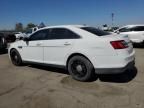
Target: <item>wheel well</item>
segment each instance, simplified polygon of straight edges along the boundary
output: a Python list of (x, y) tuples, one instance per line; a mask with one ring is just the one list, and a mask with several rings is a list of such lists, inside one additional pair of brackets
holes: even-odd
[(13, 48), (11, 50), (10, 48), (10, 53), (11, 55), (11, 51), (14, 50), (18, 52), (19, 53), (17, 50), (18, 49)]
[(22, 59), (20, 54), (16, 48), (11, 48), (13, 49), (10, 49), (9, 53), (10, 57), (11, 55), (12, 50), (15, 50), (17, 52), (21, 59)]
[(75, 56), (81, 56), (85, 58), (91, 62), (85, 55), (78, 53), (73, 53), (75, 54), (71, 54), (68, 58), (66, 64), (66, 68), (68, 65), (68, 63), (71, 58)]
[(10, 49), (10, 55), (12, 50), (17, 50), (15, 48), (11, 48), (13, 49)]

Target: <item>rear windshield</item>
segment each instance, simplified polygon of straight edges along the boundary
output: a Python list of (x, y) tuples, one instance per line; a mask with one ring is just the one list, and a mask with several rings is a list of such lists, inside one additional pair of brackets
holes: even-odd
[(80, 28), (82, 29), (89, 32), (98, 36), (101, 36), (110, 35), (111, 33), (98, 29), (97, 29), (93, 27), (84, 27)]

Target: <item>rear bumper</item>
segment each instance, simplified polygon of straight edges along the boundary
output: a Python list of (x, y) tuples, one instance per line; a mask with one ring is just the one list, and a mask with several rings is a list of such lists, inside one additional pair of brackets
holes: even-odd
[(124, 67), (120, 68), (99, 68), (95, 69), (95, 73), (98, 74), (116, 74), (125, 72), (126, 70), (133, 69), (134, 65), (135, 65), (135, 61), (133, 61), (129, 63)]

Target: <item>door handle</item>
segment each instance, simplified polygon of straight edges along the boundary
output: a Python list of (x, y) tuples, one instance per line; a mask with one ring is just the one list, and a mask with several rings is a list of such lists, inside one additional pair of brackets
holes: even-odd
[(18, 46), (19, 49), (22, 49), (22, 46)]
[(35, 45), (40, 46), (42, 45), (42, 43), (38, 43)]
[(71, 44), (67, 42), (63, 44), (65, 45), (66, 46), (72, 45)]
[(38, 46), (42, 45), (38, 43), (39, 44), (35, 44)]

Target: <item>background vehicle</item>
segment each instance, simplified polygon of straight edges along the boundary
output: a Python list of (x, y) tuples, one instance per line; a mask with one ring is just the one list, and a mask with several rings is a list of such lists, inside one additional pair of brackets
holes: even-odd
[(43, 22), (41, 23), (37, 26), (32, 28), (27, 29), (25, 32), (25, 34), (24, 32), (22, 37), (28, 37), (33, 33), (42, 28), (46, 27), (44, 23)]
[(14, 34), (6, 33), (0, 33), (0, 51), (3, 51), (7, 48), (8, 44), (16, 41), (16, 38)]
[(144, 45), (144, 25), (128, 25), (126, 26), (125, 26), (115, 31), (115, 33), (125, 34), (129, 36), (130, 40), (134, 43), (138, 43)]
[(24, 40), (18, 41), (12, 44), (11, 45), (9, 49), (9, 55), (11, 60), (13, 64), (18, 66), (22, 64), (24, 62), (30, 62), (34, 63), (51, 65), (66, 67), (74, 79), (82, 81), (86, 81), (91, 79), (92, 77), (96, 76), (97, 73), (101, 74), (105, 74), (114, 73), (114, 74), (124, 72), (125, 70), (130, 68), (134, 66), (134, 51), (131, 43), (129, 39), (126, 35), (113, 35), (109, 33), (92, 27), (84, 26), (73, 26), (69, 25), (67, 26), (58, 26), (48, 27), (41, 29), (40, 29), (32, 34), (28, 37), (25, 37)]
[(24, 37), (24, 34), (22, 32), (16, 32), (14, 33), (16, 37), (16, 39), (21, 39), (19, 38)]
[(39, 29), (38, 27), (33, 27), (35, 28), (31, 28), (26, 31), (24, 35), (24, 36), (28, 36), (27, 37), (31, 35), (33, 33)]
[(6, 49), (7, 47), (6, 39), (5, 38), (3, 33), (0, 33), (0, 51), (2, 51)]

